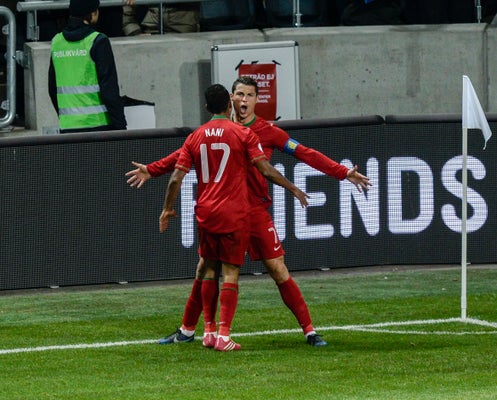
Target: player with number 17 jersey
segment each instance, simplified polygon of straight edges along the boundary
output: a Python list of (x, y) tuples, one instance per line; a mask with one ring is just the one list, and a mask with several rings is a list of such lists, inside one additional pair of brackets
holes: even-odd
[(248, 197), (247, 178), (247, 171), (251, 163), (267, 158), (262, 150), (258, 137), (249, 129), (236, 124), (224, 117), (216, 116), (189, 135), (182, 148), (175, 167), (188, 173), (194, 164), (198, 178), (197, 199), (195, 211), (197, 221), (200, 227), (208, 232), (219, 233), (233, 232), (245, 228), (250, 208)]

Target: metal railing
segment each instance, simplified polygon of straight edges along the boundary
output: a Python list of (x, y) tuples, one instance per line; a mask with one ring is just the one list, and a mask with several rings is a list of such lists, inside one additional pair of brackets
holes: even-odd
[(0, 119), (0, 129), (10, 125), (13, 121), (15, 117), (16, 99), (16, 63), (15, 59), (16, 39), (16, 26), (14, 14), (6, 7), (0, 5), (0, 16), (4, 16), (8, 23), (2, 27), (2, 34), (6, 36), (6, 49), (5, 58), (6, 62), (7, 92), (7, 100), (0, 99), (1, 103), (1, 109), (7, 111), (5, 116)]
[[(69, 0), (26, 0), (17, 3), (17, 11), (22, 12), (26, 12), (27, 16), (26, 33), (27, 40), (32, 41), (39, 41), (39, 28), (37, 22), (37, 11), (68, 9), (69, 5)], [(158, 4), (160, 8), (160, 15), (162, 15), (162, 9), (164, 5), (182, 3), (193, 3), (201, 1), (213, 1), (211, 0), (135, 0), (135, 5), (149, 5)], [(100, 7), (121, 6), (124, 4), (123, 0), (101, 0)], [(163, 23), (161, 18), (159, 21), (159, 32), (163, 34)]]

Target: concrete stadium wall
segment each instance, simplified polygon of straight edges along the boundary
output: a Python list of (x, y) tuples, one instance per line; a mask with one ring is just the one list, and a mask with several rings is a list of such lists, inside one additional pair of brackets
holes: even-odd
[[(298, 28), (234, 31), (125, 38), (113, 38), (112, 43), (118, 70), (121, 94), (156, 103), (157, 128), (163, 128), (200, 125), (208, 117), (203, 108), (203, 91), (210, 83), (211, 45), (222, 44), (293, 40), (299, 43), (301, 115), (303, 119), (371, 115), (461, 113), (462, 75), (469, 75), (485, 111), (497, 112), (497, 33), (494, 27), (484, 24), (452, 24), (448, 25), (424, 25)], [(26, 90), (26, 127), (39, 135), (57, 125), (57, 118), (47, 94), (47, 75), (49, 59), (49, 42), (26, 43), (30, 66), (25, 70)]]

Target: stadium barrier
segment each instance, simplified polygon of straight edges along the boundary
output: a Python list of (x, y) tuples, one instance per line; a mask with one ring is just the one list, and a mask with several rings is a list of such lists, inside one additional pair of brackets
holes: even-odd
[[(48, 0), (27, 0), (23, 1), (19, 1), (16, 7), (17, 11), (26, 13), (26, 38), (30, 41), (39, 41), (39, 28), (37, 18), (37, 11), (43, 11), (67, 9), (69, 8), (69, 0), (56, 0), (52, 1)], [(149, 5), (158, 6), (160, 10), (172, 3), (174, 4), (181, 3), (188, 3), (192, 0), (135, 0), (135, 5)], [(102, 0), (98, 8), (116, 6), (123, 6), (123, 0)], [(159, 33), (164, 33), (162, 19), (159, 22)], [(212, 0), (195, 0), (198, 2), (210, 1)]]
[[(303, 119), (330, 118), (361, 115), (448, 113), (461, 112), (462, 75), (470, 77), (485, 111), (497, 112), (497, 97), (494, 85), (488, 84), (497, 80), (497, 29), (483, 24), (450, 24), (442, 26), (395, 26), (319, 27), (205, 32), (176, 35), (160, 35), (120, 38), (112, 38), (112, 46), (118, 70), (121, 94), (155, 103), (157, 128), (200, 125), (208, 117), (203, 106), (203, 92), (212, 82), (212, 47), (223, 44), (270, 43), (285, 41), (297, 41), (299, 49), (300, 115)], [(25, 86), (25, 118), (26, 130), (35, 131), (40, 135), (53, 132), (58, 125), (58, 119), (47, 92), (47, 68), (50, 56), (50, 43), (46, 42), (25, 43), (24, 52), (30, 66), (24, 70)], [(280, 78), (279, 88), (288, 86), (280, 68), (277, 74)], [(288, 97), (277, 94), (277, 104)], [(464, 49), (466, 55), (460, 58), (460, 49)], [(256, 60), (247, 56), (247, 63)]]
[[(193, 204), (195, 181), (193, 172), (186, 176), (176, 208), (179, 215), (164, 234), (160, 234), (158, 223), (168, 179), (164, 177), (150, 180), (139, 191), (126, 185), (125, 172), (132, 169), (131, 160), (148, 163), (167, 155), (180, 147), (191, 128), (185, 128), (37, 136), (0, 139), (0, 166), (2, 173), (0, 184), (0, 290), (163, 280), (193, 277), (198, 259)], [(362, 194), (346, 181), (341, 182), (328, 177), (287, 155), (275, 151), (271, 162), (286, 176), (310, 195), (310, 206), (304, 210), (280, 187), (271, 187), (274, 203), (271, 211), (287, 254), (285, 258), (291, 271), (358, 266), (416, 264), (456, 264), (460, 261), (461, 191), (461, 143), (462, 131), (460, 115), (436, 115), (432, 116), (374, 116), (313, 120), (283, 121), (278, 123), (298, 141), (321, 152), (346, 165), (358, 164), (360, 170), (371, 178), (373, 185), (368, 194)], [(481, 132), (471, 130), (469, 136), (468, 181), (468, 260), (473, 263), (495, 263), (497, 259), (496, 231), (497, 197), (494, 184), (497, 180), (497, 138), (491, 138), (485, 151)], [(242, 270), (246, 274), (265, 272), (261, 262), (247, 261)], [(487, 114), (491, 126), (495, 131), (497, 117)]]
[[(16, 107), (16, 93), (15, 89), (16, 75), (15, 60), (16, 38), (15, 34), (16, 30), (16, 24), (14, 14), (6, 7), (0, 6), (0, 21), (7, 21), (6, 25), (2, 25), (1, 34), (5, 35), (5, 43), (6, 51), (4, 55), (5, 61), (5, 71), (6, 77), (5, 82), (1, 81), (0, 86), (0, 129), (9, 126), (13, 121), (15, 117)], [(3, 72), (3, 67), (0, 71)]]

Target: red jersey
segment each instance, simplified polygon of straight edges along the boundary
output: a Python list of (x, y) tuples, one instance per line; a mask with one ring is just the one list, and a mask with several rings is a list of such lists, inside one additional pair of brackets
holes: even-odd
[(164, 174), (172, 172), (181, 152), (181, 147), (169, 155), (159, 160), (153, 162), (147, 165), (147, 170), (152, 177), (158, 177)]
[[(292, 155), (296, 158), (310, 166), (324, 173), (337, 179), (342, 180), (347, 176), (348, 168), (327, 157), (318, 151), (307, 147), (293, 140), (285, 131), (271, 123), (261, 118), (257, 117), (249, 123), (243, 126), (249, 127), (259, 138), (266, 157), (270, 159), (275, 148)], [(251, 205), (262, 205), (269, 207), (272, 201), (269, 192), (267, 180), (253, 166), (249, 171), (248, 181), (249, 187), (249, 196)]]
[[(327, 157), (318, 151), (307, 147), (291, 139), (285, 131), (261, 118), (257, 117), (245, 126), (250, 128), (259, 138), (261, 145), (266, 156), (270, 161), (274, 148), (287, 153), (317, 170), (337, 179), (342, 180), (346, 178), (348, 172), (348, 168)], [(271, 198), (269, 194), (268, 184), (265, 178), (257, 171), (255, 167), (249, 169), (248, 183), (249, 187), (249, 197), (251, 205), (262, 205), (268, 208), (271, 204)], [(156, 177), (172, 171), (179, 155), (180, 149), (170, 155), (162, 159), (147, 165), (147, 169), (151, 176)]]
[(217, 233), (226, 233), (235, 231), (242, 228), (246, 222), (249, 211), (247, 176), (249, 168), (255, 168), (248, 164), (266, 158), (257, 137), (251, 130), (234, 123), (225, 117), (214, 117), (210, 121), (198, 128), (188, 136), (182, 148), (175, 167), (188, 173), (194, 164), (198, 180), (197, 199), (195, 210), (197, 221), (201, 227), (207, 231)]

